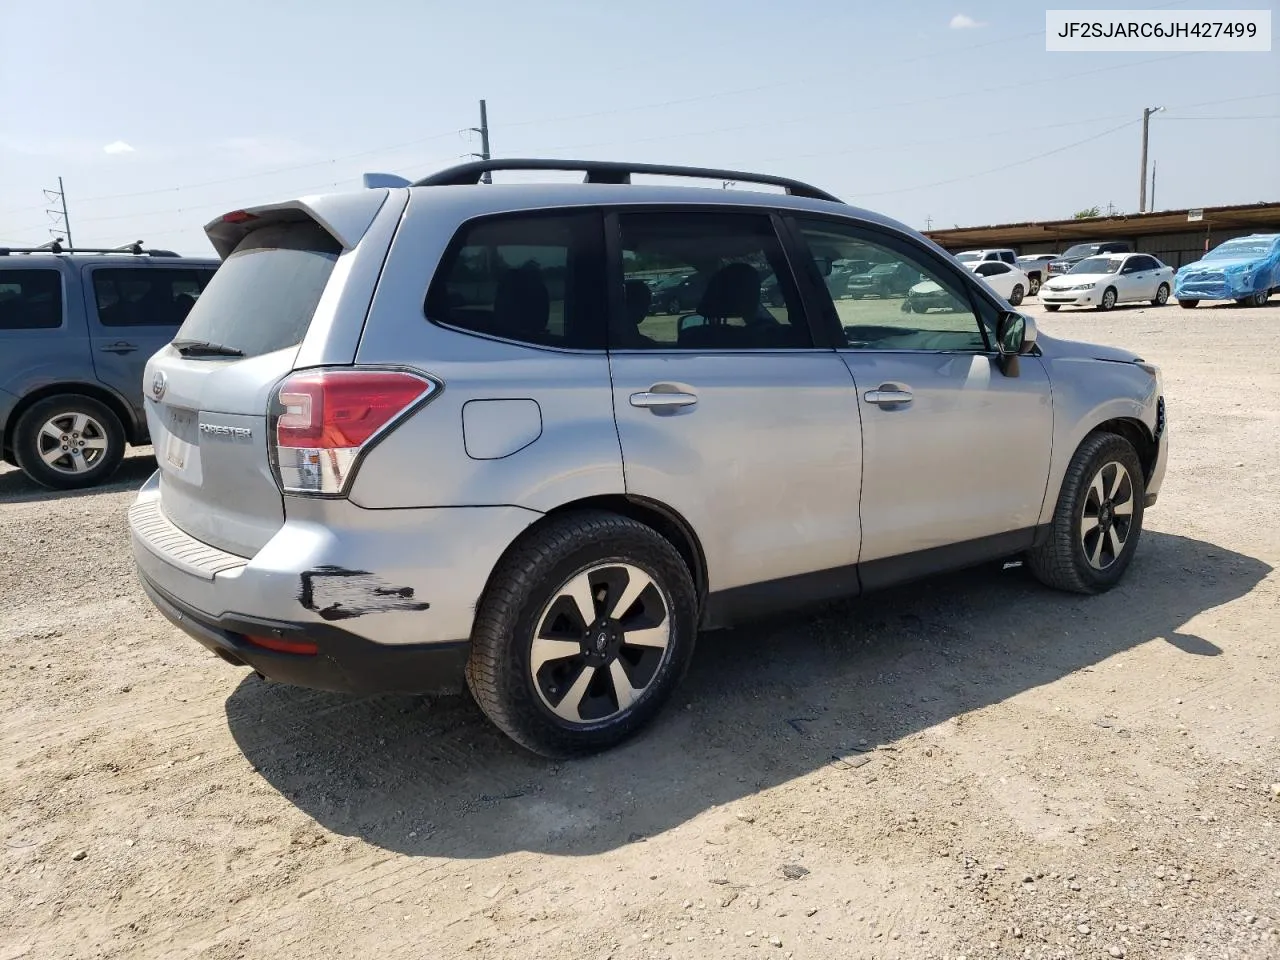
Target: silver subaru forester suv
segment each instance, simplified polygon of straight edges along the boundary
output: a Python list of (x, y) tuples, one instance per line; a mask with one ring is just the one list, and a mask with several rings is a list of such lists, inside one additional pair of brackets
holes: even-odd
[[(413, 184), (369, 174), (365, 190), (233, 211), (206, 228), (224, 261), (171, 344), (154, 354), (145, 372), (146, 410), (159, 468), (129, 510), (134, 553), (145, 590), (165, 616), (219, 656), (274, 680), (340, 692), (437, 692), (467, 685), (491, 721), (525, 747), (551, 757), (591, 752), (619, 742), (656, 715), (688, 667), (698, 631), (989, 560), (1021, 555), (1045, 584), (1088, 594), (1111, 588), (1129, 565), (1167, 465), (1164, 406), (1159, 369), (1123, 350), (1047, 338), (940, 248), (906, 227), (795, 181), (730, 171), (596, 162), (508, 160), (463, 164)], [(856, 300), (833, 299), (825, 280), (842, 260), (882, 265), (914, 278), (900, 289)], [(496, 169), (584, 171), (585, 183), (490, 185), (480, 178)], [(633, 173), (758, 183), (783, 192), (631, 184)], [(693, 307), (656, 313), (652, 288), (679, 284)]]

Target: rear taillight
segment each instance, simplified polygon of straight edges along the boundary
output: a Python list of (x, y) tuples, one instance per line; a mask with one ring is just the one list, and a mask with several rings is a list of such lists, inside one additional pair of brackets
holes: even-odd
[(287, 493), (343, 495), (360, 454), (400, 417), (442, 389), (436, 381), (417, 374), (400, 371), (343, 369), (303, 371), (290, 376), (276, 389), (270, 433), (273, 460), (281, 487)]

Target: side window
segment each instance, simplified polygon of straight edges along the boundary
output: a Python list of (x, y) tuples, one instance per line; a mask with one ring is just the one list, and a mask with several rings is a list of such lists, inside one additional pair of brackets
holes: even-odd
[(604, 271), (599, 217), (594, 214), (536, 214), (486, 218), (464, 225), (441, 263), (428, 293), (425, 309), (430, 320), (478, 333), (535, 345), (583, 349), (603, 349), (605, 340)]
[(112, 327), (134, 326), (179, 327), (212, 277), (213, 269), (125, 268), (97, 268), (92, 274), (94, 292), (99, 319), (103, 326)]
[(768, 216), (690, 212), (674, 214), (626, 213), (619, 215), (625, 311), (616, 325), (611, 345), (623, 349), (766, 349), (811, 347), (813, 343), (779, 242)]
[(61, 275), (57, 270), (45, 269), (20, 270), (0, 270), (0, 330), (51, 329), (61, 327), (63, 310)]
[[(859, 349), (904, 350), (987, 351), (985, 330), (963, 281), (923, 252), (917, 253), (906, 239), (884, 237), (877, 232), (865, 231), (856, 226), (823, 221), (800, 220), (800, 230), (816, 263), (835, 258), (860, 258), (872, 264), (869, 272), (852, 281), (845, 296), (836, 295), (832, 304), (849, 347)], [(982, 263), (976, 270), (1009, 269), (1004, 264)]]
[(982, 264), (974, 270), (978, 276), (989, 277), (1001, 274), (1008, 272), (1008, 266), (1000, 262), (990, 262)]
[(1000, 255), (1003, 262), (1010, 264), (1016, 264), (1017, 260), (1016, 254), (1012, 251), (1002, 251)]

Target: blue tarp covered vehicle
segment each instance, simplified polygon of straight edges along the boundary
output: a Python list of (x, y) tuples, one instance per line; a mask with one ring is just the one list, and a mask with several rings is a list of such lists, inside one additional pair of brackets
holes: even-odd
[(1202, 300), (1220, 300), (1233, 299), (1243, 304), (1263, 306), (1273, 291), (1280, 290), (1280, 234), (1255, 234), (1226, 241), (1208, 253), (1199, 261), (1182, 266), (1175, 275), (1174, 296), (1183, 308), (1194, 308)]

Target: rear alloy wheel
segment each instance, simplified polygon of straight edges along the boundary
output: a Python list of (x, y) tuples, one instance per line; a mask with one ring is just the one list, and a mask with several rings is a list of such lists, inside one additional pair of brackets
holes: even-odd
[(1098, 307), (1099, 311), (1108, 311), (1114, 308), (1117, 300), (1117, 293), (1114, 288), (1108, 287), (1104, 292)]
[(1155, 298), (1150, 302), (1155, 306), (1162, 306), (1167, 304), (1170, 293), (1169, 286), (1162, 282), (1157, 289)]
[(687, 669), (696, 635), (697, 603), (692, 577), (678, 550), (657, 532), (635, 520), (593, 511), (550, 520), (511, 550), (495, 572), (476, 619), (467, 674), (468, 685), (483, 711), (499, 728), (528, 749), (547, 757), (566, 757), (606, 749), (634, 734), (658, 712)]
[(1115, 434), (1095, 433), (1086, 438), (1069, 463), (1047, 539), (1028, 553), (1029, 566), (1036, 577), (1049, 586), (1073, 592), (1092, 594), (1108, 590), (1118, 582), (1130, 562), (1140, 536), (1145, 502), (1145, 482), (1141, 464), (1131, 443)]
[(1197, 307), (1200, 301), (1197, 299), (1179, 299), (1178, 303), (1181, 308), (1188, 309), (1193, 309)]
[(98, 400), (79, 395), (56, 395), (34, 403), (19, 419), (14, 434), (14, 454), (20, 468), (35, 482), (52, 489), (77, 489), (97, 485), (114, 473), (123, 458), (125, 443), (123, 427), (114, 412)]
[(1024, 298), (1024, 291), (1021, 284), (1017, 284), (1013, 289), (1008, 300), (1009, 304), (1016, 307), (1022, 303)]
[(1029, 279), (1030, 286), (1029, 295), (1034, 296), (1038, 294), (1041, 287), (1041, 279), (1032, 275)]

